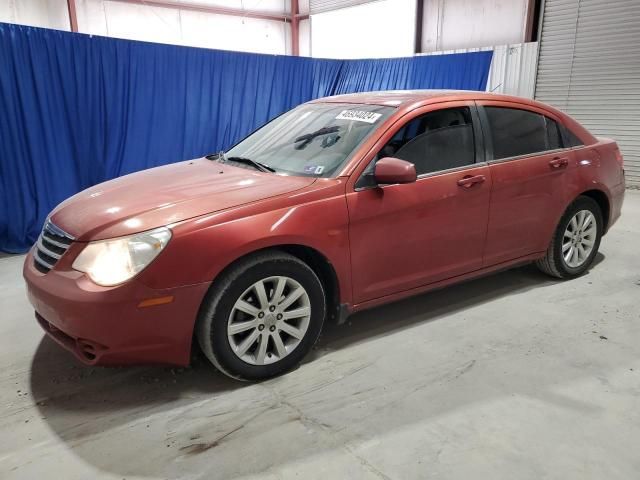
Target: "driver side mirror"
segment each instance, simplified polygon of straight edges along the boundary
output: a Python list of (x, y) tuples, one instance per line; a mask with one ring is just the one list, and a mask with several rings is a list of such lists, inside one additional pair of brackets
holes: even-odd
[(375, 163), (374, 178), (378, 184), (403, 184), (415, 182), (417, 178), (417, 176), (414, 164), (407, 161), (391, 157), (384, 157)]

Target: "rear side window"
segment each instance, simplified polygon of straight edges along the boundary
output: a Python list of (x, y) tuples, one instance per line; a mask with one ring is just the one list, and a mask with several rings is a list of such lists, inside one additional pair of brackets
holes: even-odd
[(470, 108), (466, 107), (437, 110), (426, 114), (407, 122), (382, 149), (376, 158), (393, 157), (408, 161), (414, 164), (418, 175), (469, 165), (475, 163), (475, 145)]
[(489, 126), (493, 149), (493, 159), (499, 159), (520, 156), (562, 148), (562, 139), (558, 125), (555, 121), (540, 114), (529, 111), (512, 108), (494, 107), (484, 107)]

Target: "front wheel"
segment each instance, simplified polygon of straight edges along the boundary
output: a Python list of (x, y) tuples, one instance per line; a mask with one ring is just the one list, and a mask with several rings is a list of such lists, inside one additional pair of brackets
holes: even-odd
[(314, 271), (298, 258), (282, 252), (265, 252), (241, 261), (218, 279), (205, 301), (198, 320), (197, 335), (200, 346), (207, 357), (222, 372), (237, 379), (246, 380), (258, 380), (275, 376), (294, 368), (310, 350), (318, 337), (324, 320), (326, 307), (323, 286)]
[(580, 196), (568, 207), (559, 224), (545, 256), (536, 262), (539, 269), (548, 274), (560, 278), (569, 278), (581, 275), (588, 269), (597, 254), (604, 228), (601, 209), (597, 203), (590, 197)]

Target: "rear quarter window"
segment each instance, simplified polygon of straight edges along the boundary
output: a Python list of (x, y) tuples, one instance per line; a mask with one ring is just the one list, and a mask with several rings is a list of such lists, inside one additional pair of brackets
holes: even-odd
[(564, 146), (571, 148), (583, 146), (584, 144), (574, 133), (565, 126), (560, 123), (559, 127), (563, 141)]

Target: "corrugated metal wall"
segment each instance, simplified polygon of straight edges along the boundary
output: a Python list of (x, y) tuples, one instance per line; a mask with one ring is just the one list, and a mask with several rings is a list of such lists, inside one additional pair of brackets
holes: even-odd
[(618, 141), (624, 156), (628, 185), (640, 187), (640, 49), (640, 0), (545, 0), (535, 98), (554, 105), (572, 115), (595, 135), (611, 137)]
[(428, 53), (431, 55), (493, 50), (494, 53), (489, 73), (489, 78), (487, 84), (487, 91), (491, 91), (525, 97), (533, 98), (535, 86), (536, 65), (538, 46), (537, 42), (492, 46), (477, 48), (451, 50)]

